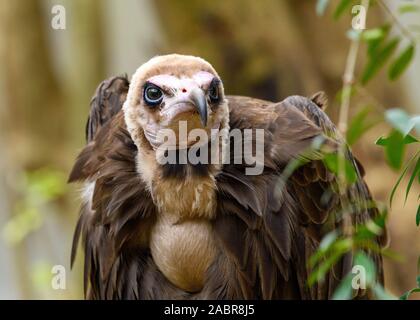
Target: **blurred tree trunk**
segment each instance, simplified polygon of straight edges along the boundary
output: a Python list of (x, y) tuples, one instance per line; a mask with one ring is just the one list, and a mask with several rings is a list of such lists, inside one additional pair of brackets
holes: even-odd
[[(13, 156), (27, 168), (31, 168), (48, 163), (58, 163), (62, 165), (67, 162), (69, 142), (75, 141), (79, 144), (79, 139), (83, 132), (90, 98), (98, 82), (103, 79), (105, 66), (104, 47), (102, 35), (102, 22), (100, 0), (88, 1), (78, 0), (65, 2), (67, 18), (67, 30), (53, 30), (51, 26), (51, 6), (46, 6), (43, 0), (23, 1), (14, 1), (2, 0), (1, 36), (5, 71), (6, 107), (9, 111), (6, 123), (9, 134), (8, 140), (15, 148)], [(58, 33), (58, 41), (64, 41), (69, 37), (71, 51), (70, 64), (66, 66), (65, 79), (58, 79), (54, 64), (57, 60), (49, 39), (50, 33)], [(41, 112), (46, 116), (38, 116)]]
[[(103, 2), (100, 0), (67, 0), (68, 14), (70, 18), (68, 29), (70, 36), (71, 57), (70, 58), (71, 64), (67, 70), (68, 76), (66, 80), (67, 97), (69, 106), (70, 118), (68, 132), (70, 140), (66, 147), (76, 150), (80, 147), (81, 136), (84, 142), (85, 125), (89, 109), (89, 103), (97, 85), (105, 78), (105, 54), (103, 10)], [(72, 156), (66, 158), (72, 163), (74, 159), (74, 152)]]
[[(61, 93), (51, 66), (51, 62), (45, 33), (44, 19), (40, 1), (30, 1), (23, 3), (19, 1), (9, 1), (3, 0), (1, 4), (1, 45), (4, 71), (3, 88), (5, 94), (4, 109), (2, 113), (3, 120), (1, 127), (3, 142), (2, 150), (7, 150), (3, 160), (8, 161), (3, 166), (7, 169), (9, 181), (7, 196), (8, 207), (10, 211), (4, 212), (4, 219), (9, 219), (12, 215), (14, 203), (19, 195), (17, 191), (11, 183), (23, 170), (39, 167), (49, 156), (51, 161), (57, 160), (55, 153), (51, 154), (50, 149), (56, 147), (59, 155), (60, 146), (59, 139), (63, 132), (64, 113), (62, 107)], [(32, 296), (30, 265), (27, 254), (30, 245), (23, 242), (9, 249), (13, 257), (9, 263), (14, 263), (14, 267), (21, 298), (27, 298)], [(49, 116), (41, 117), (37, 116), (41, 112)], [(51, 117), (58, 119), (53, 122), (47, 119)]]
[[(1, 90), (2, 94), (0, 128), (1, 141), (2, 158), (1, 175), (5, 175), (2, 169), (7, 168), (8, 178), (0, 179), (1, 186), (7, 191), (2, 197), (2, 221), (6, 221), (16, 214), (16, 204), (26, 196), (26, 190), (19, 189), (18, 183), (14, 184), (25, 172), (44, 167), (59, 169), (67, 172), (84, 137), (84, 128), (89, 106), (90, 98), (97, 84), (104, 76), (105, 58), (102, 30), (101, 1), (63, 0), (67, 16), (67, 30), (53, 30), (51, 26), (51, 9), (55, 2), (42, 0), (20, 1), (0, 0), (0, 55), (2, 59)], [(1, 269), (15, 269), (19, 298), (39, 298), (33, 284), (33, 266), (41, 257), (52, 264), (60, 264), (68, 266), (71, 237), (77, 211), (77, 204), (64, 199), (48, 208), (52, 213), (58, 215), (58, 219), (51, 218), (39, 230), (12, 247), (6, 245), (4, 250), (12, 257), (6, 261), (1, 255)], [(67, 41), (70, 45), (69, 64), (63, 66), (65, 71), (61, 78), (57, 72), (58, 58), (56, 48), (51, 42), (53, 34), (60, 43)], [(55, 253), (47, 247), (54, 241), (62, 244)], [(52, 227), (56, 234), (53, 240), (48, 230), (53, 222)], [(4, 238), (0, 238), (2, 251)], [(42, 248), (36, 245), (43, 242)], [(0, 231), (4, 231), (2, 222)], [(74, 288), (68, 292), (75, 292)]]
[[(51, 58), (48, 48), (46, 33), (47, 24), (39, 0), (22, 2), (2, 0), (1, 19), (1, 33), (3, 65), (5, 69), (5, 78), (4, 82), (6, 97), (5, 106), (7, 110), (4, 131), (11, 148), (13, 146), (12, 159), (26, 168), (36, 166), (43, 162), (48, 156), (53, 158), (57, 155), (49, 150), (58, 146), (57, 153), (59, 153), (61, 137), (64, 129), (65, 111), (63, 107), (62, 94), (51, 65)], [(37, 116), (41, 112), (47, 116), (41, 117)], [(51, 117), (57, 121), (50, 121)]]

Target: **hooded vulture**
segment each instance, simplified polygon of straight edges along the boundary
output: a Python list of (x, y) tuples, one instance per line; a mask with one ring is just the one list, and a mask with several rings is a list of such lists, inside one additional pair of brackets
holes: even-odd
[[(356, 172), (357, 179), (342, 192), (337, 192), (337, 178), (311, 150), (315, 142), (334, 150), (346, 144), (323, 110), (325, 98), (322, 93), (311, 98), (292, 96), (278, 103), (247, 97), (225, 95), (221, 78), (209, 63), (198, 57), (172, 54), (153, 58), (138, 68), (130, 82), (124, 77), (114, 77), (102, 82), (94, 95), (86, 128), (87, 144), (78, 156), (70, 175), (69, 182), (83, 182), (81, 213), (75, 229), (71, 259), (73, 264), (80, 237), (84, 247), (84, 286), (86, 298), (93, 299), (329, 299), (343, 277), (352, 270), (352, 250), (343, 255), (326, 274), (324, 279), (308, 287), (307, 282), (311, 270), (307, 262), (317, 249), (324, 235), (335, 230), (343, 230), (345, 224), (354, 227), (378, 216), (378, 208), (366, 205), (373, 200), (363, 178), (363, 170), (346, 146), (346, 157)], [(347, 220), (338, 215), (345, 203), (361, 203)], [(180, 161), (184, 150), (207, 153), (197, 161)], [(382, 283), (382, 260), (379, 254), (369, 251), (370, 256), (376, 265), (378, 282)], [(289, 163), (298, 159), (307, 159), (288, 176), (283, 175)], [(160, 133), (166, 130), (176, 132), (176, 143), (167, 143)], [(200, 138), (181, 135), (181, 122), (188, 134), (197, 130), (203, 134)], [(250, 143), (261, 156), (253, 158), (245, 151)], [(358, 290), (355, 297), (369, 298), (368, 290)], [(207, 161), (210, 148), (220, 161)], [(175, 161), (162, 161), (170, 152), (175, 155)], [(380, 245), (379, 237), (374, 239)]]

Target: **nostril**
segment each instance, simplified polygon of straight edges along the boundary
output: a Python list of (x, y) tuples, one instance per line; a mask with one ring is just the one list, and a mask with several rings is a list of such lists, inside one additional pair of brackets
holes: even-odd
[(188, 91), (184, 88), (182, 88), (182, 92), (184, 93)]

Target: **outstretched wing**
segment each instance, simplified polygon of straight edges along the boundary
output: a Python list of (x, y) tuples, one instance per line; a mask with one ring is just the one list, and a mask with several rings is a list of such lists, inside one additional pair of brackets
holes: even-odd
[[(329, 299), (342, 278), (352, 269), (352, 251), (345, 254), (326, 275), (325, 280), (310, 287), (306, 283), (311, 270), (308, 265), (309, 258), (315, 253), (323, 236), (332, 230), (343, 231), (347, 222), (340, 215), (346, 203), (355, 204), (348, 227), (354, 227), (378, 215), (378, 210), (370, 206), (372, 198), (362, 176), (361, 171), (351, 153), (347, 149), (347, 159), (354, 166), (358, 180), (348, 187), (344, 195), (337, 192), (337, 180), (334, 174), (327, 170), (316, 152), (308, 153), (316, 137), (322, 137), (323, 143), (329, 145), (332, 151), (344, 143), (333, 124), (322, 110), (324, 102), (322, 95), (315, 95), (313, 100), (299, 96), (292, 96), (279, 103), (275, 103), (244, 97), (228, 97), (230, 109), (230, 121), (231, 129), (264, 128), (264, 173), (254, 176), (245, 174), (246, 165), (231, 164), (225, 165), (221, 174), (217, 176), (219, 207), (219, 214), (214, 223), (217, 236), (220, 241), (225, 257), (224, 265), (234, 264), (234, 271), (227, 268), (222, 276), (227, 284), (222, 288), (213, 288), (221, 295), (234, 297), (276, 299), (288, 298), (299, 299)], [(303, 157), (307, 160), (305, 164), (294, 171), (289, 177), (284, 175), (286, 167), (293, 161)], [(378, 272), (378, 281), (382, 282), (382, 260), (379, 254), (369, 252), (376, 264)], [(366, 292), (359, 291), (358, 296), (364, 296)]]
[(79, 155), (70, 175), (69, 182), (82, 181), (85, 185), (81, 211), (74, 235), (71, 259), (73, 265), (80, 236), (82, 236), (85, 254), (84, 276), (85, 294), (88, 298), (100, 299), (131, 298), (139, 298), (138, 287), (148, 256), (144, 239), (146, 239), (150, 224), (154, 216), (154, 206), (150, 195), (136, 171), (135, 160), (137, 149), (126, 129), (121, 109), (128, 89), (128, 82), (126, 78), (115, 77), (102, 82), (99, 86), (92, 100), (86, 133), (88, 143)]

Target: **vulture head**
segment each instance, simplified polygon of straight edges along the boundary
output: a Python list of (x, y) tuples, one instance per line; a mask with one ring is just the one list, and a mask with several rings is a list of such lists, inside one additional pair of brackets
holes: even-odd
[[(222, 82), (219, 76), (211, 64), (201, 58), (183, 55), (171, 54), (153, 58), (138, 68), (133, 77), (123, 109), (127, 128), (133, 140), (141, 152), (140, 157), (145, 157), (147, 152), (154, 154), (158, 161), (169, 147), (176, 150), (189, 148), (193, 146), (200, 146), (218, 138), (223, 133), (227, 134), (229, 123), (229, 112)], [(159, 149), (165, 142), (165, 148)]]

